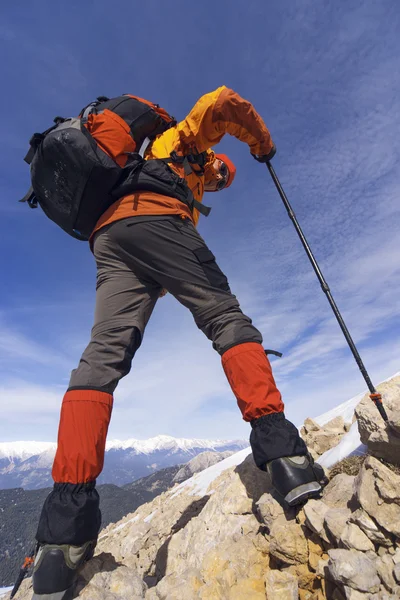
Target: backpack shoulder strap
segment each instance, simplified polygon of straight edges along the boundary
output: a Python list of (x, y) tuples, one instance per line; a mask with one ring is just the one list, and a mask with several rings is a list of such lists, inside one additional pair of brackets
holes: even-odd
[[(178, 155), (174, 150), (168, 158), (160, 159), (167, 163), (175, 163), (183, 165), (185, 175), (190, 175), (191, 173), (204, 174), (204, 166), (206, 158), (206, 153), (183, 155)], [(203, 216), (208, 216), (211, 211), (211, 207), (205, 205), (194, 198), (193, 193), (189, 190), (188, 204), (193, 211), (193, 207), (200, 212)], [(191, 165), (195, 164), (200, 168), (199, 171), (195, 171)]]
[(32, 186), (31, 186), (23, 198), (18, 201), (21, 202), (27, 202), (31, 209), (32, 208), (37, 208), (38, 204), (37, 197), (36, 199), (35, 193)]

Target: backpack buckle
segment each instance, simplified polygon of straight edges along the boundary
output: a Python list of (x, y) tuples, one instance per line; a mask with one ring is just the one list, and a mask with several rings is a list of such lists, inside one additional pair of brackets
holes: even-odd
[(42, 141), (43, 141), (44, 137), (43, 133), (34, 133), (31, 138), (29, 142), (30, 146), (34, 147), (36, 150)]
[(39, 146), (45, 137), (44, 134), (38, 133), (34, 133), (29, 141), (30, 147), (24, 159), (25, 162), (30, 165)]

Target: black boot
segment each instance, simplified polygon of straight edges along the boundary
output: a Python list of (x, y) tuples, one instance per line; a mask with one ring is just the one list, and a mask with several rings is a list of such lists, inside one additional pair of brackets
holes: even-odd
[(323, 487), (328, 482), (322, 467), (313, 461), (312, 456), (308, 455), (277, 458), (271, 461), (266, 464), (266, 469), (271, 478), (272, 484), (275, 489), (291, 507), (300, 504), (313, 497), (319, 497)]
[(33, 586), (34, 594), (31, 600), (69, 600), (72, 598), (78, 575), (78, 570), (82, 565), (93, 557), (96, 541), (90, 541), (80, 546), (47, 544), (39, 546), (34, 565), (33, 578)]

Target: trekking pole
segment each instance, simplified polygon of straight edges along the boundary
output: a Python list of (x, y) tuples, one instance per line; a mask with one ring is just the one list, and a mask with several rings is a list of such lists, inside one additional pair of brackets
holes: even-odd
[(36, 543), (35, 546), (30, 554), (26, 557), (18, 575), (17, 579), (11, 592), (10, 599), (13, 599), (20, 587), (22, 582), (31, 566), (32, 566), (34, 562), (34, 558), (36, 551)]
[(266, 164), (280, 196), (284, 204), (289, 216), (293, 223), (321, 285), (323, 291), (326, 295), (341, 329), (347, 341), (351, 351), (366, 382), (370, 392), (370, 397), (375, 404), (383, 420), (387, 422), (388, 418), (384, 407), (382, 403), (382, 396), (375, 388), (371, 381), (366, 369), (348, 330), (332, 296), (330, 290), (314, 257), (306, 239), (297, 220), (294, 212), (287, 198), (276, 174), (270, 162), (267, 162)]

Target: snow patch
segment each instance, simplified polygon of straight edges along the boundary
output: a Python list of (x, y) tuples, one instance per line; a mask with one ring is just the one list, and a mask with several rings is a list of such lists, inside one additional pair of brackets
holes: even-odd
[[(136, 516), (130, 519), (122, 524), (117, 526), (116, 528), (111, 531), (114, 533), (115, 533), (121, 530), (127, 526), (128, 524), (133, 523), (139, 520), (140, 519), (139, 515), (136, 515)], [(102, 535), (101, 537), (103, 537)], [(101, 539), (100, 537), (99, 539)]]
[(207, 492), (209, 486), (221, 473), (227, 469), (242, 463), (249, 454), (251, 454), (251, 448), (246, 448), (238, 452), (196, 474), (189, 479), (180, 484), (174, 489), (173, 493), (170, 497), (171, 500), (184, 491), (187, 491), (188, 495), (204, 496)]
[(151, 522), (152, 519), (158, 511), (157, 509), (154, 511), (146, 517), (144, 518), (144, 522), (148, 523)]
[(367, 448), (367, 446), (361, 443), (357, 422), (353, 423), (349, 432), (343, 436), (339, 444), (333, 448), (330, 449), (317, 459), (318, 463), (327, 468), (331, 467), (336, 463), (347, 457), (357, 455), (365, 455)]

